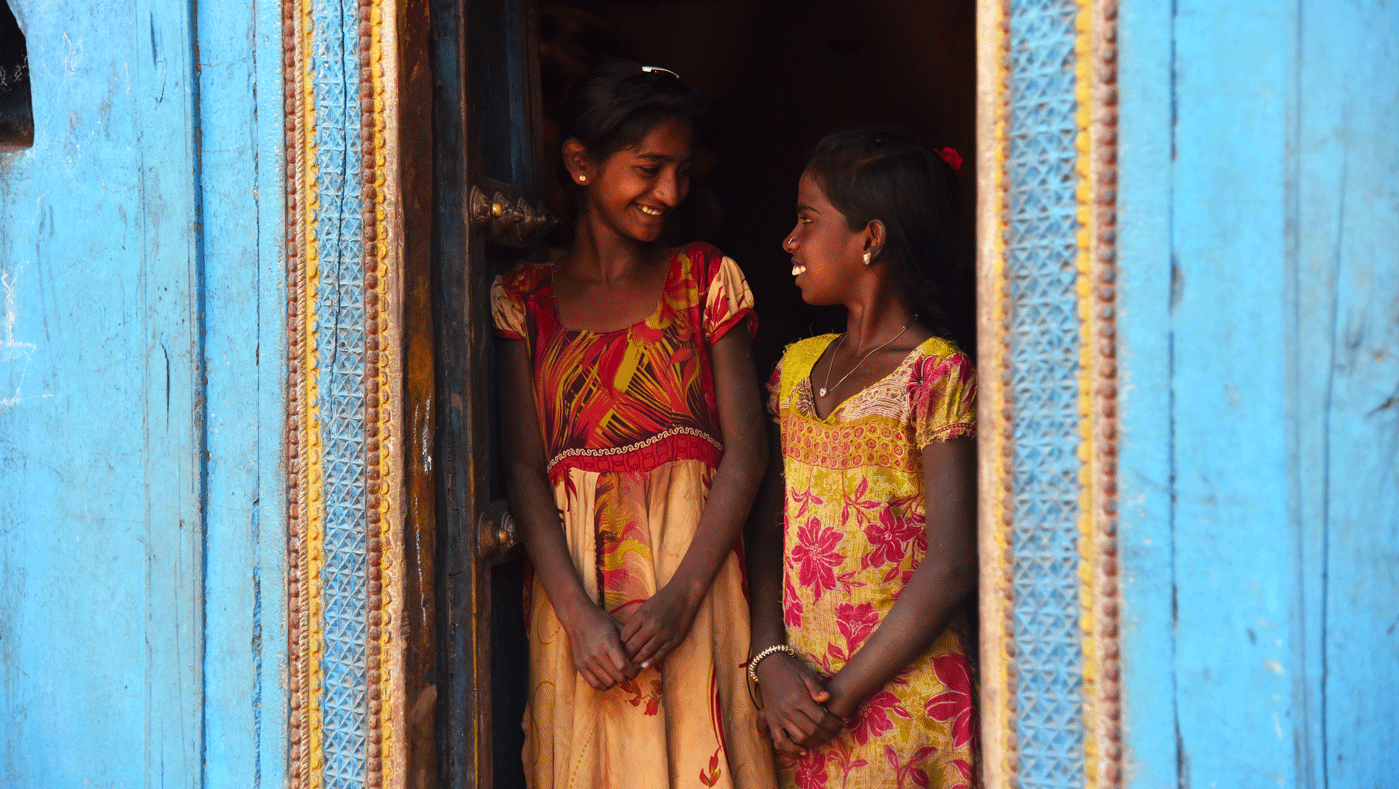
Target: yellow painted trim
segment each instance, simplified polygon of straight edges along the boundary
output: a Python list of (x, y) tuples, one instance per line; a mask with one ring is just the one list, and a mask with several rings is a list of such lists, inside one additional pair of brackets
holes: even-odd
[(1080, 359), (1078, 400), (1080, 443), (1078, 452), (1080, 493), (1079, 503), (1080, 615), (1082, 661), (1082, 695), (1084, 730), (1084, 789), (1098, 789), (1099, 730), (1095, 724), (1100, 663), (1094, 616), (1096, 605), (1096, 493), (1095, 400), (1093, 385), (1095, 371), (1094, 334), (1094, 315), (1092, 289), (1094, 239), (1097, 235), (1095, 201), (1093, 84), (1094, 48), (1094, 0), (1077, 0), (1075, 52), (1076, 148), (1076, 191), (1078, 230), (1076, 255), (1078, 312), (1080, 323)]
[(316, 232), (316, 218), (319, 214), (315, 133), (317, 116), (311, 66), (313, 26), (310, 0), (298, 0), (300, 102), (302, 139), (301, 219), (305, 272), (302, 287), (304, 335), (302, 339), (306, 446), (303, 455), (307, 470), (306, 489), (307, 624), (308, 699), (306, 704), (308, 757), (307, 788), (322, 788), (324, 767), (323, 726), (320, 704), (324, 681), (322, 662), (324, 652), (322, 574), (325, 562), (324, 547), (323, 452), (319, 406), (319, 357), (316, 304), (319, 275), (319, 250)]
[(401, 423), (402, 403), (401, 328), (401, 263), (402, 259), (399, 162), (396, 131), (399, 127), (397, 93), (397, 6), (393, 0), (376, 0), (370, 12), (370, 77), (373, 105), (368, 118), (372, 124), (375, 241), (372, 248), (378, 308), (365, 317), (377, 322), (379, 362), (378, 371), (379, 393), (378, 423), (372, 426), (379, 440), (379, 510), (381, 551), (379, 721), (382, 787), (400, 789), (407, 784), (408, 755), (404, 657), (405, 647), (397, 637), (403, 617), (404, 517)]

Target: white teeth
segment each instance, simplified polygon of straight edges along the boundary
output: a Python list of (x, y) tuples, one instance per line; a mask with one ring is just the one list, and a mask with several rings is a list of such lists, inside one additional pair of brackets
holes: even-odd
[(651, 216), (659, 216), (663, 213), (661, 211), (653, 209), (643, 205), (638, 204), (638, 208), (644, 213)]
[(791, 272), (793, 277), (800, 275), (806, 271), (806, 266), (797, 264), (793, 266)]

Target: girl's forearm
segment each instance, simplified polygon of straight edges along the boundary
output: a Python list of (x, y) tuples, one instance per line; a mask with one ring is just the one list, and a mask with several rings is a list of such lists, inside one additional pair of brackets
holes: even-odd
[(712, 483), (692, 541), (670, 583), (677, 584), (692, 607), (703, 597), (741, 533), (757, 492), (769, 455), (760, 395), (753, 366), (750, 340), (745, 320), (712, 345), (710, 352), (720, 428), (725, 450)]
[(523, 340), (505, 340), (501, 344), (500, 385), (504, 460), (510, 509), (520, 531), (522, 540), (557, 616), (567, 629), (577, 613), (591, 602), (572, 559), (546, 470), (545, 452), (533, 396), (533, 371), (529, 354)]
[[(786, 633), (782, 607), (783, 535), (781, 518), (784, 495), (781, 454), (771, 449), (769, 466), (751, 521), (747, 546), (748, 572), (750, 595), (751, 655), (771, 645), (786, 643)], [(780, 446), (776, 438), (771, 437), (770, 431), (770, 446)]]
[(521, 539), (557, 617), (567, 630), (582, 607), (595, 604), (587, 593), (571, 555), (547, 479), (543, 474), (518, 469), (511, 474), (508, 495), (511, 509), (520, 531)]
[(692, 604), (696, 604), (707, 592), (724, 561), (741, 535), (743, 526), (759, 487), (768, 449), (765, 437), (760, 429), (726, 442), (725, 453), (716, 472), (693, 539), (671, 580)]
[(944, 631), (959, 607), (974, 588), (975, 568), (964, 561), (941, 562), (926, 560), (915, 571), (898, 599), (877, 628), (826, 686), (833, 695), (828, 707), (835, 714), (843, 718), (853, 714), (861, 702), (884, 686), (927, 650)]

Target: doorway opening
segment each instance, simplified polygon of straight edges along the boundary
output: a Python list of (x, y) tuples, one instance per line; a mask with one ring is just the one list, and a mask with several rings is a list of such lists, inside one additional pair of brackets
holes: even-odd
[(0, 151), (27, 148), (33, 146), (34, 132), (30, 74), (25, 36), (8, 2), (0, 2)]
[[(806, 306), (791, 283), (788, 258), (779, 245), (795, 221), (796, 186), (808, 149), (832, 129), (879, 123), (899, 123), (931, 147), (951, 146), (964, 156), (958, 175), (963, 197), (958, 240), (959, 281), (951, 287), (948, 307), (953, 339), (974, 356), (975, 4), (972, 0), (948, 0), (937, 3), (882, 0), (856, 6), (836, 0), (793, 2), (789, 0), (573, 0), (539, 4), (539, 25), (545, 137), (554, 126), (547, 121), (571, 81), (596, 64), (620, 56), (673, 69), (712, 100), (711, 111), (696, 154), (696, 181), (684, 209), (682, 239), (709, 241), (739, 262), (756, 295), (760, 325), (755, 348), (763, 381), (787, 343), (839, 326), (840, 312)], [(544, 140), (543, 155), (557, 158), (558, 140)]]
[[(711, 111), (697, 144), (695, 181), (675, 229), (675, 241), (707, 240), (739, 262), (757, 298), (759, 322), (755, 351), (759, 380), (764, 382), (788, 342), (842, 327), (840, 309), (804, 305), (790, 279), (790, 261), (779, 245), (795, 221), (796, 186), (808, 149), (832, 129), (879, 123), (901, 124), (932, 148), (952, 147), (964, 157), (958, 178), (962, 193), (957, 280), (949, 284), (947, 309), (952, 339), (975, 358), (975, 105), (976, 41), (974, 0), (877, 0), (858, 6), (833, 0), (548, 0), (536, 6), (542, 117), (535, 148), (545, 160), (535, 172), (547, 182), (535, 185), (555, 213), (567, 218), (571, 207), (556, 166), (560, 142), (553, 119), (571, 82), (599, 63), (622, 57), (673, 70), (711, 99)], [(495, 787), (502, 789), (525, 786), (519, 758), (527, 666), (517, 656), (528, 653), (522, 627), (513, 622), (492, 622), (492, 723)], [(497, 597), (519, 596), (519, 569), (505, 565), (492, 579)]]

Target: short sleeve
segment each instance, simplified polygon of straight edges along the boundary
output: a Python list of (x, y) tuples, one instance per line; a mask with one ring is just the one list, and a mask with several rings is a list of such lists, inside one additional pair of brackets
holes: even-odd
[(968, 356), (954, 349), (949, 354), (929, 355), (916, 364), (907, 387), (912, 407), (916, 444), (921, 451), (934, 440), (943, 441), (962, 436), (974, 436), (976, 431), (976, 386), (974, 370)]
[[(742, 272), (732, 258), (724, 256), (710, 278), (705, 300), (703, 323), (706, 341), (712, 345), (745, 318), (754, 314), (754, 297)], [(748, 321), (750, 335), (756, 328), (755, 321)]]
[(782, 359), (775, 366), (767, 384), (768, 391), (767, 410), (770, 418), (775, 422), (780, 422), (781, 418), (780, 408), (781, 404)]
[(491, 301), (493, 318), (496, 334), (502, 338), (515, 339), (525, 339), (526, 332), (524, 304), (519, 292), (512, 289), (507, 289), (505, 282), (505, 275), (499, 275), (494, 279), (491, 289)]

